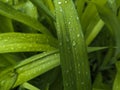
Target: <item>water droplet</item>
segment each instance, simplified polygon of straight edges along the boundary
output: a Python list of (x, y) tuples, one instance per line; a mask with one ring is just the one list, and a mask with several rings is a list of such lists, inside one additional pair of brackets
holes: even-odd
[(80, 67), (80, 64), (78, 64), (78, 67)]
[(80, 36), (80, 34), (77, 34), (78, 39)]
[(66, 41), (69, 42), (69, 38), (67, 37), (66, 36)]
[(82, 62), (83, 67), (84, 66), (84, 62)]
[(48, 42), (49, 42), (48, 38), (47, 41)]
[(84, 83), (85, 82), (81, 82), (82, 86)]
[(75, 46), (76, 44), (76, 42), (74, 40), (72, 45)]
[(4, 42), (5, 40), (5, 42), (9, 40), (5, 39)]
[(77, 17), (77, 20), (79, 20), (79, 17)]
[(62, 46), (62, 43), (60, 41), (59, 45)]
[(71, 22), (68, 22), (68, 24), (71, 24)]
[(64, 84), (67, 86), (68, 86), (68, 83)]
[(12, 48), (11, 46), (11, 50), (14, 50), (13, 46)]
[(67, 70), (66, 73), (69, 73), (69, 70)]
[(5, 80), (2, 80), (1, 82), (2, 86), (5, 82)]
[(63, 3), (59, 1), (58, 4), (62, 4)]
[(64, 2), (67, 3), (67, 1)]

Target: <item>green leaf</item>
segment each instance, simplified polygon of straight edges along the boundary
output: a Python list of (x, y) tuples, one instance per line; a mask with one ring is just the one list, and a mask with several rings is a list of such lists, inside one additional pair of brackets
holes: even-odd
[(42, 11), (41, 10), (45, 12), (48, 16), (54, 20), (55, 20), (54, 16), (53, 15), (49, 10), (44, 4), (42, 0), (29, 0), (38, 7), (38, 10)]
[(34, 86), (29, 83), (26, 82), (22, 84), (21, 87), (22, 89), (22, 87), (27, 89), (30, 90), (40, 90), (40, 89)]
[(27, 59), (20, 63), (15, 67), (16, 72), (18, 73), (18, 77), (16, 82), (14, 86), (14, 87), (22, 83), (31, 79), (44, 73), (47, 71), (52, 69), (59, 65), (60, 65), (59, 56), (58, 52), (54, 51), (50, 51), (52, 52), (48, 52), (41, 54), (39, 54)]
[(57, 48), (57, 40), (53, 38), (50, 36), (49, 36), (42, 34), (33, 34), (17, 33), (3, 33), (5, 34), (0, 34), (0, 53), (16, 52), (29, 52), (40, 51), (44, 51), (55, 50), (53, 49)]
[(116, 45), (117, 46), (116, 53), (116, 57), (120, 52), (120, 40), (119, 42), (120, 36), (120, 24), (116, 15), (116, 13), (111, 10), (110, 7), (108, 7), (103, 4), (103, 6), (98, 3), (95, 2), (97, 9), (101, 18), (105, 23), (110, 30), (112, 31), (113, 35), (115, 35)]
[(60, 47), (60, 59), (62, 70), (63, 80), (64, 86), (64, 90), (87, 90), (87, 89), (91, 90), (91, 85), (90, 70), (87, 56), (87, 52), (84, 38), (79, 20), (74, 4), (72, 0), (55, 0), (56, 17), (56, 21), (57, 29), (58, 39), (60, 44), (59, 49)]
[(11, 6), (0, 1), (0, 14), (7, 17), (20, 22), (29, 26), (35, 29), (36, 30), (38, 30), (43, 33), (51, 35), (50, 33), (43, 25), (33, 18), (32, 18), (29, 16), (16, 10), (12, 7)]
[(86, 0), (75, 0), (76, 7), (77, 9), (78, 15), (81, 21), (81, 18), (85, 9), (85, 6)]
[(113, 86), (113, 90), (120, 90), (120, 61), (116, 62), (116, 64), (117, 71), (116, 75)]
[[(35, 55), (22, 61), (17, 64), (19, 65), (15, 65), (13, 68), (13, 66), (8, 69), (4, 69), (6, 70), (0, 72), (0, 89), (3, 90), (10, 90), (8, 89), (13, 88), (13, 84), (16, 83), (14, 86), (14, 87), (18, 86), (18, 85), (23, 83), (29, 80), (34, 78), (35, 77), (40, 75), (50, 70), (51, 69), (56, 67), (60, 65), (60, 60), (59, 53), (56, 51), (51, 51), (49, 52), (44, 53), (36, 55)], [(95, 48), (89, 48), (88, 51), (89, 53), (97, 50), (101, 50), (104, 48), (97, 48), (93, 47)], [(17, 83), (16, 81), (17, 78)]]
[(0, 32), (13, 32), (14, 31), (12, 23), (12, 20), (8, 18), (1, 15), (0, 16), (0, 26), (1, 24), (0, 28)]

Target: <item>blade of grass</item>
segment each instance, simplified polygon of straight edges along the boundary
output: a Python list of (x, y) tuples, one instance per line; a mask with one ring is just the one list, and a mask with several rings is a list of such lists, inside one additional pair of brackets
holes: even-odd
[[(56, 13), (57, 27), (58, 39), (60, 43), (60, 60), (62, 69), (63, 79), (64, 86), (64, 90), (87, 90), (87, 89), (91, 90), (91, 83), (89, 67), (87, 56), (86, 47), (85, 43), (84, 38), (77, 14), (77, 13), (72, 0), (54, 0), (55, 3)], [(72, 81), (71, 79), (72, 77)]]
[(86, 40), (86, 44), (89, 45), (90, 45), (91, 41), (92, 42), (102, 29), (104, 25), (104, 22), (101, 20), (99, 20), (96, 25), (95, 25), (93, 29), (87, 37)]
[[(81, 22), (83, 30), (83, 32), (86, 32), (86, 30), (92, 20), (94, 20), (95, 16), (96, 16), (97, 12), (95, 5), (93, 5), (90, 3), (88, 3), (88, 5), (83, 13), (81, 18)], [(89, 13), (89, 14), (88, 15), (88, 13)]]
[(40, 90), (40, 89), (34, 86), (29, 83), (25, 82), (27, 83), (23, 83), (21, 87), (24, 87), (25, 89), (32, 90)]
[(0, 34), (0, 53), (16, 52), (26, 52), (30, 51), (28, 52), (33, 51), (31, 52), (36, 51), (44, 51), (55, 50), (53, 49), (57, 48), (57, 40), (53, 38), (50, 36), (49, 36), (42, 34), (33, 34), (17, 33), (3, 33), (5, 34)]
[(41, 10), (45, 12), (43, 13), (45, 13), (51, 18), (54, 20), (55, 20), (54, 16), (53, 15), (49, 10), (44, 4), (42, 0), (29, 0), (38, 7), (38, 10), (42, 11)]
[(51, 35), (50, 33), (43, 25), (33, 18), (32, 18), (29, 16), (14, 9), (14, 8), (7, 4), (0, 1), (0, 14), (7, 17), (20, 22), (29, 26), (35, 29), (36, 30), (38, 30), (43, 33)]
[(37, 8), (31, 3), (33, 2), (27, 1), (23, 3), (21, 2), (20, 4), (20, 1), (18, 2), (19, 4), (14, 5), (13, 7), (19, 11), (26, 14), (31, 17), (37, 20), (38, 19), (38, 15)]
[(16, 71), (18, 74), (18, 78), (14, 86), (14, 87), (20, 84), (33, 78), (46, 72), (47, 71), (52, 69), (59, 65), (60, 65), (60, 61), (58, 60), (59, 58), (59, 54), (55, 51), (51, 51), (53, 52), (48, 52), (34, 56), (35, 57), (37, 58), (29, 58), (30, 61), (28, 63), (28, 58), (26, 61), (27, 61), (27, 65), (25, 61), (24, 62), (24, 64), (22, 63), (21, 62), (19, 66), (19, 64), (15, 67)]
[(7, 69), (4, 71), (0, 73), (0, 89), (3, 90), (9, 90), (14, 87), (27, 81), (34, 78), (35, 77), (41, 75), (41, 74), (46, 72), (52, 69), (60, 64), (60, 61), (58, 60), (59, 58), (59, 53), (58, 55), (57, 51), (51, 51), (53, 52), (48, 52), (36, 55), (25, 60), (19, 64), (14, 67)]
[(100, 4), (95, 2), (97, 8), (100, 16), (103, 21), (104, 21), (108, 28), (112, 31), (115, 36), (116, 44), (117, 48), (116, 49), (115, 58), (119, 53), (120, 55), (120, 44), (119, 40), (120, 36), (120, 24), (115, 13), (111, 10), (110, 9), (109, 7), (102, 5), (104, 6), (100, 5), (98, 5)]
[(85, 7), (86, 0), (76, 0), (75, 2), (78, 14), (78, 15), (81, 21), (81, 19), (82, 15), (84, 11)]
[[(23, 83), (29, 80), (34, 78), (34, 77), (38, 76), (47, 71), (51, 69), (50, 67), (55, 68), (55, 67), (60, 65), (60, 60), (59, 53), (56, 51), (51, 51), (53, 52), (48, 52), (36, 55), (33, 56), (24, 60), (17, 65), (13, 67), (0, 72), (0, 89), (3, 90), (8, 90), (14, 86), (12, 85), (16, 82), (16, 85), (15, 83), (14, 87), (18, 86), (18, 85)], [(89, 53), (93, 52), (97, 50), (101, 50), (106, 48), (102, 48), (98, 47), (100, 48), (89, 48), (88, 51)], [(17, 83), (16, 80), (16, 78), (17, 79)], [(18, 76), (20, 77), (17, 77)]]
[(54, 10), (55, 9), (53, 3), (53, 1), (51, 0), (43, 0), (43, 1), (45, 4), (53, 14), (55, 13)]
[(12, 20), (8, 18), (1, 15), (0, 16), (0, 26), (1, 24), (0, 28), (0, 32), (13, 32), (14, 31), (12, 23)]
[(116, 62), (116, 64), (117, 71), (116, 75), (113, 86), (113, 90), (120, 90), (120, 61)]

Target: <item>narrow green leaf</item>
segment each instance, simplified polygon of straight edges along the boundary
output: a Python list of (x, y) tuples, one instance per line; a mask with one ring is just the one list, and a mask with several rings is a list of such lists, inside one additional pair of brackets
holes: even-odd
[(116, 64), (117, 71), (116, 75), (113, 86), (113, 90), (120, 90), (120, 61), (116, 62)]
[(45, 12), (48, 16), (54, 20), (55, 19), (53, 15), (49, 10), (44, 4), (42, 0), (29, 0), (38, 7), (38, 10), (42, 11), (41, 10)]
[(10, 90), (12, 86), (13, 86), (17, 78), (17, 74), (18, 73), (14, 72), (13, 68), (10, 68), (0, 73), (0, 90)]
[(8, 18), (1, 15), (0, 16), (0, 26), (1, 24), (0, 28), (0, 32), (13, 32), (14, 31), (12, 23), (12, 20)]
[(33, 5), (32, 2), (30, 2), (29, 0), (25, 2), (24, 3), (20, 1), (16, 2), (19, 4), (15, 4), (13, 7), (21, 12), (26, 14), (31, 17), (35, 19), (38, 19), (38, 14), (36, 6)]
[(56, 20), (58, 39), (60, 43), (60, 60), (62, 69), (63, 79), (64, 86), (64, 90), (91, 90), (91, 86), (90, 71), (89, 65), (87, 57), (87, 52), (83, 34), (82, 31), (78, 16), (74, 5), (72, 0), (54, 0), (55, 4), (56, 14)]
[(53, 38), (50, 36), (42, 34), (33, 34), (17, 33), (3, 33), (5, 34), (0, 34), (0, 53), (16, 52), (26, 52), (30, 51), (28, 52), (33, 51), (31, 52), (36, 51), (44, 51), (55, 50), (53, 49), (57, 48), (57, 40)]
[(52, 69), (59, 65), (60, 65), (59, 56), (58, 52), (54, 51), (50, 52), (48, 52), (41, 54), (39, 54), (25, 60), (16, 66), (15, 69), (18, 74), (18, 77), (16, 82), (14, 86), (14, 87), (24, 82), (34, 78), (35, 77), (44, 73), (47, 71)]
[(119, 42), (120, 36), (120, 24), (116, 15), (115, 12), (114, 12), (108, 7), (104, 5), (103, 6), (99, 5), (100, 4), (95, 2), (97, 8), (100, 16), (107, 26), (112, 32), (114, 34), (115, 34), (116, 45), (117, 47), (116, 51), (116, 55), (120, 54), (120, 40)]
[(87, 37), (86, 40), (86, 44), (88, 45), (92, 42), (102, 29), (104, 25), (104, 22), (101, 20), (99, 20), (96, 25), (95, 25), (93, 29)]
[(38, 30), (43, 33), (51, 35), (50, 33), (43, 25), (33, 18), (32, 18), (29, 16), (16, 10), (9, 5), (4, 3), (0, 1), (0, 14), (7, 17), (20, 22), (29, 26), (37, 30)]
[[(51, 51), (53, 52), (48, 52), (36, 55), (29, 58), (25, 60), (24, 60), (17, 65), (11, 68), (7, 69), (3, 70), (5, 71), (0, 72), (0, 89), (3, 90), (10, 90), (8, 89), (13, 88), (13, 84), (16, 82), (16, 85), (15, 83), (14, 87), (18, 86), (18, 85), (23, 83), (31, 79), (32, 79), (37, 76), (41, 75), (41, 74), (46, 72), (47, 71), (60, 65), (60, 60), (59, 53), (56, 51)], [(89, 53), (97, 50), (102, 50), (102, 48), (94, 48), (96, 47), (92, 48), (94, 49), (90, 48), (88, 50)], [(16, 80), (16, 78), (17, 79), (17, 83)], [(19, 77), (16, 76), (18, 75)]]
[[(90, 23), (91, 22), (94, 20), (95, 20), (97, 13), (97, 11), (95, 5), (91, 4), (93, 3), (88, 3), (88, 5), (82, 15), (81, 20), (82, 27), (84, 32), (86, 32), (86, 30)], [(88, 13), (89, 13), (89, 14), (88, 15)]]
[(45, 4), (53, 14), (55, 13), (54, 10), (53, 0), (43, 0), (43, 1)]
[(78, 15), (81, 21), (81, 19), (82, 15), (85, 9), (85, 6), (86, 0), (76, 0), (75, 2), (78, 14)]
[(22, 86), (23, 87), (29, 90), (40, 90), (40, 89), (34, 86), (29, 83), (25, 82), (27, 83), (23, 83)]

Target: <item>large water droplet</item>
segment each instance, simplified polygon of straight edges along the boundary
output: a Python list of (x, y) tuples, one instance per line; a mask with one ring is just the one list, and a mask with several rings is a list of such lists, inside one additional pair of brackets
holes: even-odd
[(75, 46), (76, 44), (76, 42), (74, 40), (72, 45)]
[(58, 4), (62, 4), (63, 3), (59, 1)]
[(77, 17), (77, 20), (79, 20), (79, 17)]
[(80, 34), (77, 34), (78, 39), (80, 36)]
[(67, 3), (67, 1), (64, 2)]
[(68, 24), (71, 24), (71, 22), (68, 22)]

